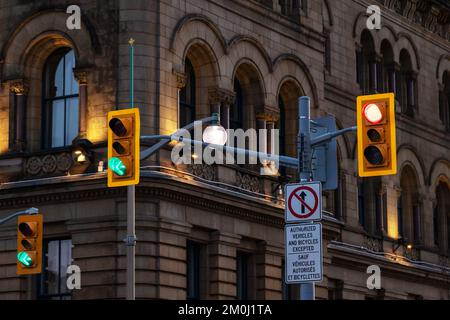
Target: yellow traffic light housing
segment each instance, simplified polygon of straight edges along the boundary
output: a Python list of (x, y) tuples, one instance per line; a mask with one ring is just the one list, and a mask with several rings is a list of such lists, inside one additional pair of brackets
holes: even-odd
[(396, 138), (395, 109), (395, 98), (392, 92), (387, 94), (382, 94), (363, 96), (357, 97), (358, 159), (358, 169), (360, 177), (368, 177), (390, 175), (395, 175), (397, 171)]
[(140, 170), (140, 118), (139, 109), (135, 108), (123, 110), (108, 112), (108, 187), (116, 187), (134, 185), (139, 184)]
[(43, 258), (42, 253), (43, 231), (43, 215), (35, 215), (19, 216), (17, 230), (17, 266), (16, 270), (18, 275), (23, 275), (38, 274), (42, 272), (42, 264)]

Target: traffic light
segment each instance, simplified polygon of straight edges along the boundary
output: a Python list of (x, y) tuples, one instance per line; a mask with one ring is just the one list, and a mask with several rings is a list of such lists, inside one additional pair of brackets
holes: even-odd
[(108, 187), (116, 187), (134, 185), (139, 183), (140, 171), (140, 118), (139, 109), (129, 109), (109, 112), (108, 117)]
[(397, 173), (396, 144), (395, 105), (395, 98), (392, 92), (387, 94), (382, 94), (363, 96), (357, 97), (358, 158), (359, 176), (362, 177), (393, 175)]
[(42, 272), (42, 252), (43, 230), (43, 215), (35, 215), (19, 216), (18, 220), (17, 235), (17, 274), (21, 275), (38, 274)]

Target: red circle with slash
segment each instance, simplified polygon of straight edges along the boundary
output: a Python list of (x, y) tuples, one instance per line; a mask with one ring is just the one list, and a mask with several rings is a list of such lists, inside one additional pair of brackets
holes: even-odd
[[(292, 191), (288, 199), (288, 208), (290, 213), (295, 217), (301, 219), (306, 219), (312, 216), (316, 211), (318, 207), (318, 200), (319, 202), (318, 196), (313, 189), (307, 186), (302, 186)], [(310, 193), (314, 198), (314, 206), (312, 207), (300, 196), (296, 193), (300, 193), (298, 192), (303, 191)], [(301, 206), (305, 207), (305, 212), (308, 210), (309, 212), (307, 213), (298, 213), (293, 209), (292, 204), (293, 206), (293, 201), (299, 201)]]

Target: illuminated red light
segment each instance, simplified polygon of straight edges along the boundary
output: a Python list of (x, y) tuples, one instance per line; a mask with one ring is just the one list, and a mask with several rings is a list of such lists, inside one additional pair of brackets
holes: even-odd
[(383, 118), (383, 115), (381, 110), (379, 106), (375, 104), (369, 104), (364, 107), (363, 114), (367, 121), (373, 124), (377, 124), (381, 122)]

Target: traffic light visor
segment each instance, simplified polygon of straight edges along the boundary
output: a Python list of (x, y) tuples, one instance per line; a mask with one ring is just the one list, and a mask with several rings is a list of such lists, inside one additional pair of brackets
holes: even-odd
[(25, 236), (27, 237), (31, 237), (36, 236), (37, 232), (37, 223), (35, 222), (23, 222), (21, 223), (20, 223), (18, 228), (21, 233)]

